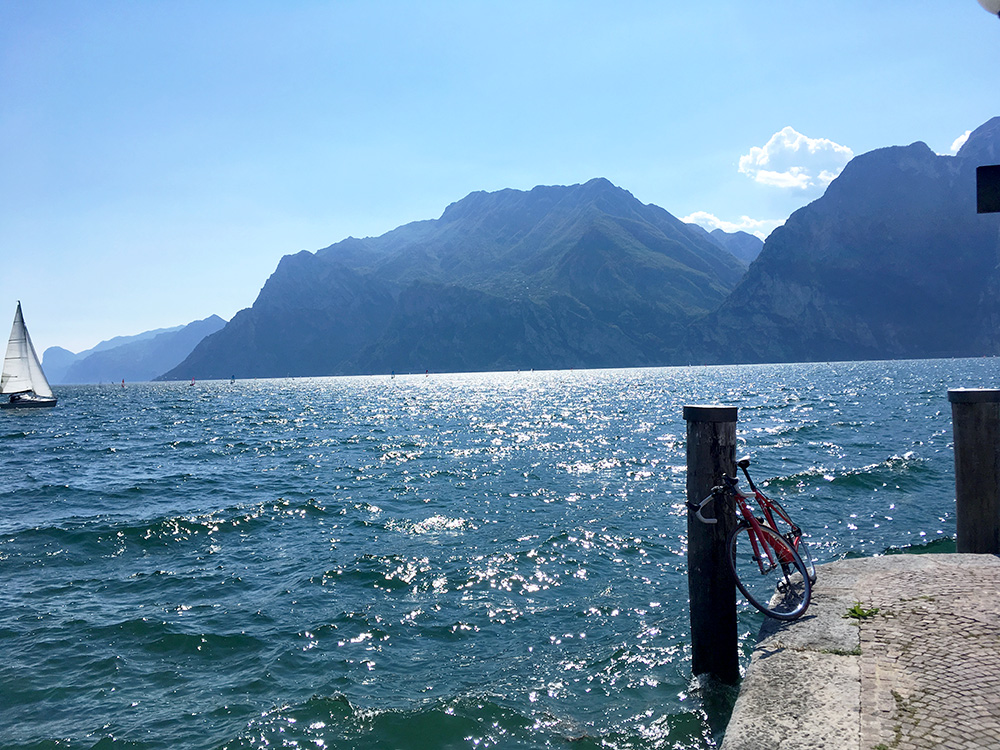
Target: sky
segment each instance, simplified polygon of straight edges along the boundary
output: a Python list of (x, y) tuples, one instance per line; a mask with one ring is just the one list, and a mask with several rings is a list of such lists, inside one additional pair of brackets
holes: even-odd
[(348, 237), (377, 236), (410, 221), (438, 218), (447, 206), (474, 191), (575, 184), (602, 177), (685, 220), (765, 235), (818, 196), (851, 158), (877, 148), (923, 141), (940, 154), (952, 154), (968, 132), (1000, 113), (1000, 22), (974, 0), (690, 1), (634, 0), (363, 0), (221, 0), (144, 2), (104, 0), (0, 0), (0, 326), (20, 300), (37, 351), (56, 345), (78, 352), (115, 336), (180, 325), (216, 314), (228, 319), (252, 302), (283, 255), (329, 246)]

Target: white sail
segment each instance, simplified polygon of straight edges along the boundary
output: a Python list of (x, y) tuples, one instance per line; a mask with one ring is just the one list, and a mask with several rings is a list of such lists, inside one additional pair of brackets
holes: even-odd
[(19, 393), (31, 391), (40, 396), (51, 397), (53, 393), (46, 378), (25, 326), (19, 301), (5, 356), (2, 376), (0, 376), (0, 393), (5, 394)]

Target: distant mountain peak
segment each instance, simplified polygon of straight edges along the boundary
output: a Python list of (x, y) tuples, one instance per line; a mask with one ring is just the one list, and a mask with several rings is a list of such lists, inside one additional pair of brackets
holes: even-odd
[(596, 194), (611, 193), (625, 195), (633, 197), (631, 193), (623, 188), (615, 185), (609, 180), (603, 177), (597, 177), (577, 186), (571, 186), (571, 189), (578, 187), (587, 193)]
[(594, 178), (581, 185), (572, 186), (571, 190), (579, 190), (582, 195), (608, 209), (615, 206), (632, 209), (643, 205), (631, 192), (614, 184), (605, 178)]
[(566, 186), (556, 185), (539, 185), (527, 191), (507, 188), (496, 191), (475, 191), (460, 200), (449, 205), (442, 214), (440, 222), (452, 222), (485, 211), (505, 207), (519, 210), (523, 207), (545, 205), (564, 199), (578, 202), (583, 198), (590, 200), (602, 197), (634, 201), (634, 196), (628, 191), (615, 185), (608, 178), (598, 177), (589, 180), (585, 183)]

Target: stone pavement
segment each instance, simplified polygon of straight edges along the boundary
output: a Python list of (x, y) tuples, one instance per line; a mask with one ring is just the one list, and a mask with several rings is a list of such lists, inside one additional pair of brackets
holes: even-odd
[[(766, 621), (746, 675), (721, 750), (805, 750), (883, 750), (1000, 748), (1000, 557), (989, 555), (898, 555), (840, 561), (821, 566), (811, 605), (805, 616), (790, 623)], [(863, 610), (879, 609), (863, 620), (843, 617), (857, 601)]]

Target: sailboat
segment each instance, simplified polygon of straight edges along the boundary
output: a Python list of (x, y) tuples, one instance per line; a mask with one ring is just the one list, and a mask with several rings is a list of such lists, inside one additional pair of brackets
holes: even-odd
[(20, 301), (18, 303), (0, 378), (0, 394), (10, 396), (7, 402), (0, 402), (0, 408), (54, 407), (57, 401), (44, 374), (24, 323)]

